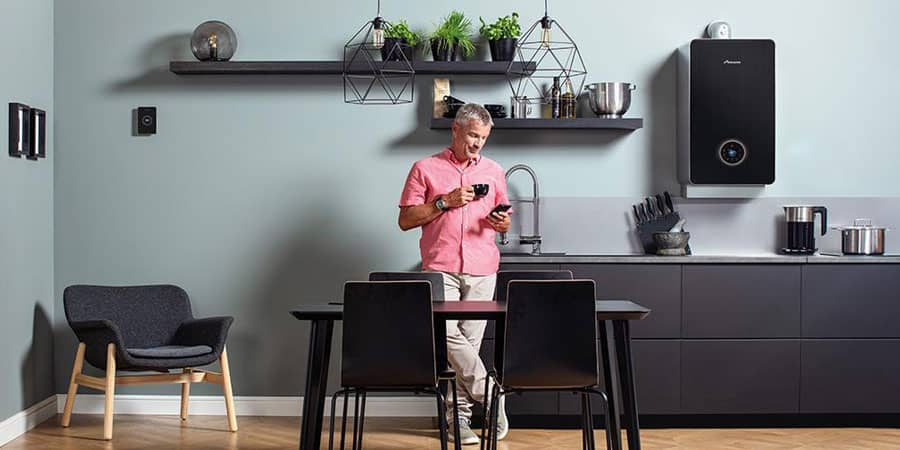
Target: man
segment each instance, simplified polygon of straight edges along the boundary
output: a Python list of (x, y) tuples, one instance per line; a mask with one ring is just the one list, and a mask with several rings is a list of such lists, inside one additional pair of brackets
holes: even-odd
[[(508, 212), (491, 212), (499, 204), (508, 204), (505, 174), (499, 164), (481, 155), (481, 150), (489, 135), (493, 124), (490, 114), (481, 105), (465, 104), (458, 112), (452, 125), (451, 145), (441, 152), (414, 163), (408, 175), (400, 201), (399, 226), (405, 231), (422, 226), (420, 245), (423, 270), (441, 272), (444, 280), (445, 300), (450, 301), (490, 301), (493, 297), (499, 263), (499, 251), (495, 243), (496, 232), (507, 232), (511, 224)], [(447, 320), (448, 358), (457, 375), (457, 389), (460, 423), (460, 443), (477, 444), (480, 440), (470, 427), (473, 401), (485, 405), (486, 370), (478, 354), (486, 322)], [(504, 406), (501, 400), (497, 430), (498, 440), (506, 436), (508, 427)], [(476, 197), (472, 184), (488, 184), (487, 195)]]

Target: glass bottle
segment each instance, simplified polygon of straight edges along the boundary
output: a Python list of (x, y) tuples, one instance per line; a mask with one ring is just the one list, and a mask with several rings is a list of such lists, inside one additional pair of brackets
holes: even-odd
[(555, 119), (561, 117), (560, 110), (560, 90), (559, 77), (553, 77), (553, 84), (551, 90), (550, 100), (551, 106), (551, 117)]
[(572, 119), (576, 118), (576, 100), (573, 89), (572, 84), (570, 79), (566, 79), (564, 83), (563, 92), (561, 96), (561, 118)]

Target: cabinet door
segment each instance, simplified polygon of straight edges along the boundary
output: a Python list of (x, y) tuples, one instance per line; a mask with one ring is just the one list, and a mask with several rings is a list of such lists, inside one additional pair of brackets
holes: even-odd
[(802, 344), (802, 370), (800, 408), (802, 413), (900, 413), (900, 340), (804, 340)]
[[(552, 392), (534, 392), (536, 393), (512, 394), (507, 396), (506, 409), (508, 415), (557, 415), (559, 411), (558, 403), (559, 399), (558, 393)], [(480, 352), (482, 360), (487, 368), (491, 368), (493, 364), (494, 343), (493, 339), (483, 340)]]
[(801, 326), (800, 312), (801, 266), (792, 264), (760, 265), (691, 265), (683, 266), (683, 330), (685, 338), (800, 338)]
[(571, 264), (560, 266), (565, 270), (571, 270), (575, 278), (595, 279), (598, 299), (620, 299), (629, 300), (649, 308), (653, 311), (644, 320), (633, 322), (631, 326), (632, 336), (636, 338), (679, 338), (681, 334), (681, 266), (674, 264)]
[(807, 338), (900, 338), (900, 268), (900, 264), (811, 264), (804, 267), (802, 300), (803, 316), (803, 336)]
[(800, 340), (738, 340), (720, 341), (710, 340), (706, 341), (682, 341), (682, 410), (686, 413), (732, 414), (779, 413), (796, 413), (799, 409), (798, 401), (800, 389)]
[[(632, 340), (632, 355), (639, 414), (676, 414), (680, 412), (680, 340)], [(580, 396), (564, 393), (560, 397), (560, 414), (569, 415), (579, 415), (581, 410)], [(601, 402), (592, 396), (593, 413), (598, 416), (602, 415)], [(600, 383), (603, 390), (608, 393), (601, 373)], [(622, 412), (621, 399), (617, 399), (618, 410)]]

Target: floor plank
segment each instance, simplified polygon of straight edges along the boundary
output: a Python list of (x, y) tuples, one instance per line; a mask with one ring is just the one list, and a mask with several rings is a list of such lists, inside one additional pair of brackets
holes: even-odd
[[(7, 449), (145, 449), (149, 448), (214, 449), (287, 449), (298, 447), (299, 417), (238, 417), (240, 432), (228, 433), (226, 419), (221, 416), (193, 416), (183, 422), (176, 416), (119, 415), (115, 417), (114, 438), (112, 442), (101, 441), (103, 420), (101, 415), (74, 415), (70, 429), (58, 426), (59, 418), (49, 420), (3, 447)], [(805, 428), (800, 429), (656, 429), (642, 430), (642, 448), (650, 450), (664, 449), (717, 450), (857, 450), (900, 449), (900, 429), (840, 428)], [(438, 449), (437, 434), (428, 418), (389, 418), (377, 417), (366, 419), (365, 449), (369, 450)], [(581, 434), (578, 430), (513, 429), (497, 448), (510, 450), (581, 449)], [(603, 448), (603, 431), (597, 431), (598, 448)], [(327, 446), (327, 435), (324, 435), (323, 447)]]

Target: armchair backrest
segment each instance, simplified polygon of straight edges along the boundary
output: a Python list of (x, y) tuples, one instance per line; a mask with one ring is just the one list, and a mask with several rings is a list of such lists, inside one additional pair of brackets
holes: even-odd
[(92, 320), (109, 320), (118, 326), (126, 346), (134, 348), (146, 348), (170, 344), (182, 322), (192, 318), (190, 303), (187, 293), (180, 287), (172, 285), (116, 286), (72, 285), (64, 290), (64, 307), (68, 323)]

